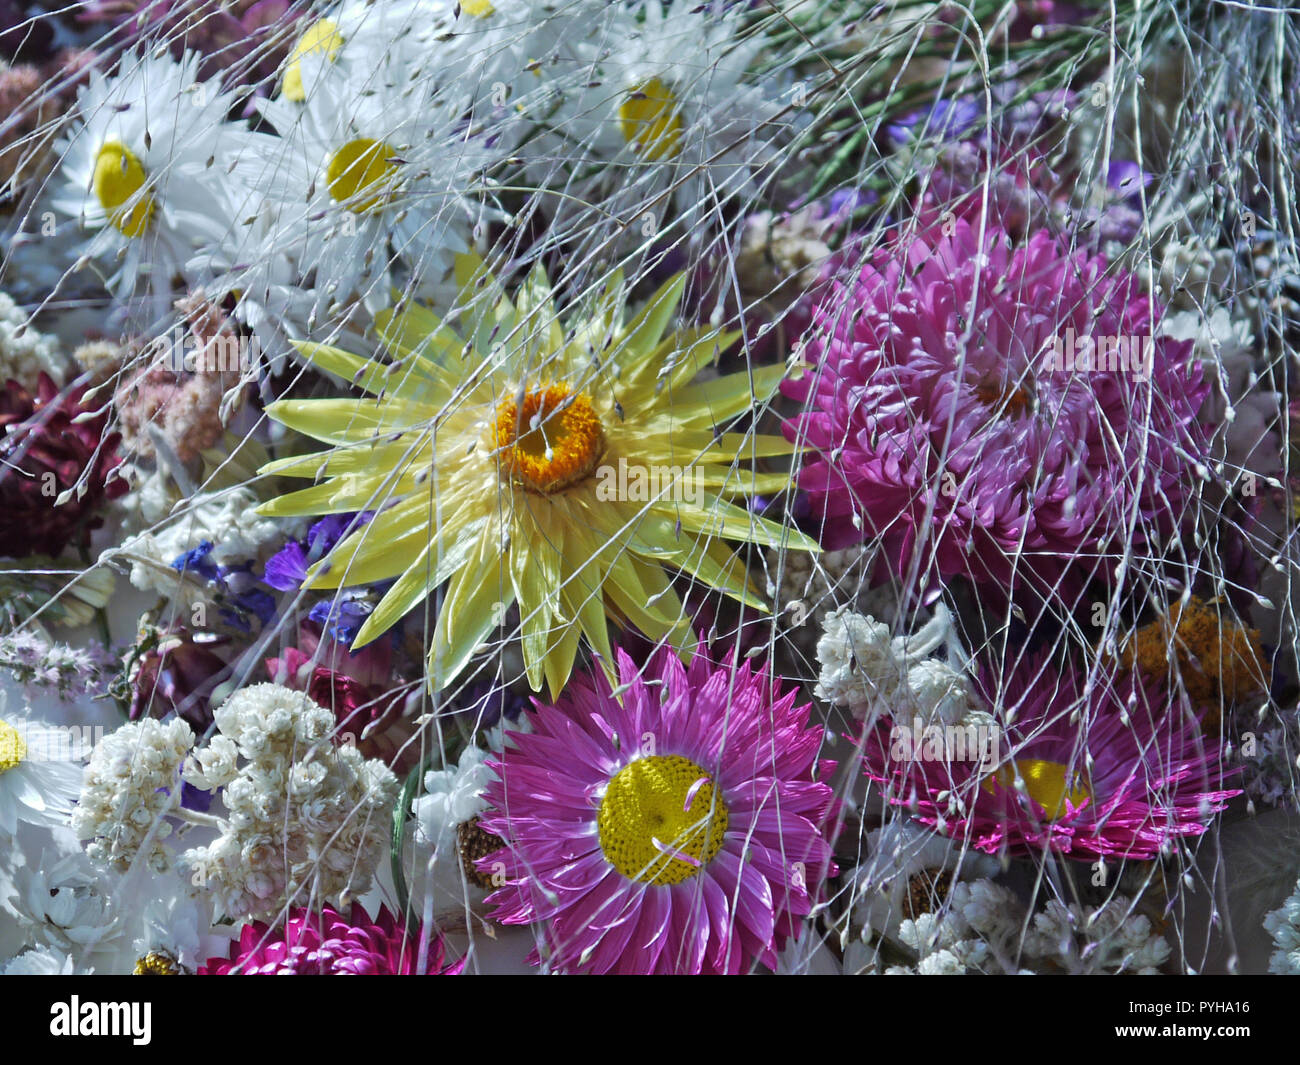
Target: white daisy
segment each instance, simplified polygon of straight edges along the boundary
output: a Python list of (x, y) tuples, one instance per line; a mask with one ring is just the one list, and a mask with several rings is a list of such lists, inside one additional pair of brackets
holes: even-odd
[(746, 77), (762, 44), (758, 34), (741, 37), (739, 5), (700, 4), (694, 0), (647, 0), (634, 8), (611, 11), (607, 31), (583, 43), (586, 80), (581, 91), (566, 102), (558, 119), (558, 132), (567, 144), (570, 191), (583, 196), (610, 195), (605, 208), (614, 212), (644, 204), (671, 187), (679, 212), (691, 216), (717, 194), (724, 197), (748, 186), (753, 173), (767, 155), (764, 143), (778, 131), (768, 125), (778, 111)]
[(532, 122), (542, 122), (556, 113), (562, 94), (586, 78), (585, 50), (601, 35), (602, 11), (610, 5), (593, 0), (427, 0), (437, 26), (447, 28), (422, 64), (423, 75), (454, 83), (471, 96), (476, 120), (509, 117), (512, 141), (523, 135)]
[[(264, 196), (271, 215), (271, 239), (303, 276), (302, 285), (314, 288), (316, 312), (334, 314), (331, 308), (360, 296), (371, 311), (388, 304), (396, 265), (402, 263), (416, 284), (440, 280), (450, 268), (454, 255), (467, 250), (469, 233), (485, 216), (485, 209), (475, 205), (472, 194), (480, 174), (496, 156), (482, 137), (473, 137), (459, 117), (463, 108), (434, 95), (426, 82), (411, 79), (399, 63), (384, 63), (361, 78), (324, 78), (302, 106), (279, 100), (258, 102), (264, 116), (280, 136), (257, 138), (258, 171), (252, 178), (254, 191)], [(253, 272), (249, 286), (260, 290), (263, 281)]]
[(226, 180), (249, 136), (243, 124), (225, 120), (236, 99), (213, 82), (197, 81), (198, 55), (189, 55), (179, 63), (166, 56), (140, 56), (132, 52), (122, 55), (115, 73), (108, 77), (93, 69), (78, 99), (78, 120), (59, 144), (63, 183), (51, 200), (55, 209), (74, 217), (92, 234), (82, 249), (87, 256), (109, 259), (116, 266), (108, 285), (117, 296), (128, 297), (143, 277), (157, 293), (166, 293), (188, 259), (206, 242), (220, 240), (230, 221), (213, 213), (213, 190)]
[(300, 285), (300, 271), (294, 259), (279, 245), (273, 212), (260, 195), (245, 184), (231, 183), (219, 193), (227, 202), (223, 209), (234, 221), (221, 242), (210, 246), (191, 259), (186, 270), (217, 304), (234, 297), (233, 317), (256, 334), (260, 354), (264, 356), (274, 373), (283, 372), (283, 356), (292, 353), (291, 342), (310, 338), (314, 297)]
[(298, 105), (308, 100), (322, 83), (336, 77), (349, 77), (377, 60), (415, 64), (439, 51), (438, 40), (448, 37), (453, 14), (436, 0), (386, 0), (374, 4), (363, 0), (348, 0), (326, 7), (317, 18), (301, 20), (302, 29), (288, 55), (280, 80), (279, 97)]
[(19, 821), (47, 827), (67, 824), (80, 791), (83, 773), (82, 758), (90, 752), (81, 749), (80, 731), (56, 727), (5, 711), (5, 693), (0, 692), (0, 834), (13, 837)]

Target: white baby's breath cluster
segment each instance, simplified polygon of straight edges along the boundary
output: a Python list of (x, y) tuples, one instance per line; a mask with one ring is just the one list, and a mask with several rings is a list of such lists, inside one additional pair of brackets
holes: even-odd
[(916, 967), (894, 966), (886, 970), (886, 975), (955, 975), (971, 972), (1022, 973), (1015, 961), (1025, 908), (1010, 890), (987, 879), (955, 884), (945, 907), (938, 913), (929, 913), (901, 922), (899, 938), (919, 955)]
[(386, 843), (389, 817), (399, 789), (397, 778), (381, 762), (365, 759), (353, 746), (333, 744), (334, 715), (302, 694), (272, 683), (243, 688), (214, 712), (217, 733), (185, 769), (185, 781), (202, 790), (221, 791), (227, 813), (217, 839), (207, 846), (187, 849), (180, 863), (194, 885), (212, 893), (219, 910), (232, 917), (269, 915), (279, 910), (284, 901), (345, 900), (366, 891)]
[(40, 332), (32, 326), (28, 314), (7, 294), (0, 290), (0, 384), (11, 378), (30, 391), (36, 390), (41, 372), (47, 373), (56, 383), (60, 383), (69, 367), (69, 362), (55, 337)]
[(1026, 954), (1058, 967), (1069, 974), (1103, 974), (1135, 973), (1139, 975), (1155, 975), (1171, 953), (1169, 944), (1154, 930), (1149, 917), (1133, 912), (1133, 903), (1125, 896), (1117, 895), (1099, 907), (1083, 907), (1076, 903), (1068, 905), (1052, 899), (1036, 916), (1023, 944)]
[(988, 717), (964, 673), (947, 662), (930, 656), (943, 645), (959, 660), (966, 658), (957, 644), (946, 608), (938, 606), (933, 617), (911, 637), (893, 637), (890, 625), (842, 607), (823, 618), (823, 634), (816, 645), (820, 671), (815, 693), (819, 699), (847, 708), (855, 717), (870, 725), (881, 713), (908, 722), (914, 714), (926, 722), (934, 720), (944, 724), (986, 723)]
[(1269, 972), (1286, 975), (1300, 975), (1300, 882), (1298, 882), (1295, 891), (1286, 899), (1281, 907), (1267, 914), (1263, 922), (1264, 928), (1270, 935), (1277, 949), (1270, 955)]
[(81, 796), (72, 816), (72, 827), (80, 839), (89, 841), (85, 850), (93, 860), (118, 869), (127, 869), (142, 850), (150, 866), (163, 871), (171, 863), (163, 841), (174, 831), (165, 816), (179, 808), (180, 769), (196, 738), (190, 726), (178, 717), (166, 722), (148, 718), (121, 726), (97, 744), (85, 772)]
[(1170, 955), (1170, 945), (1154, 930), (1147, 916), (1134, 913), (1132, 901), (1118, 894), (1096, 908), (1050, 901), (1025, 930), (1026, 909), (1012, 891), (987, 879), (955, 885), (944, 910), (902, 922), (898, 937), (919, 955), (915, 966), (892, 966), (886, 975), (955, 975), (967, 973), (1039, 974), (1043, 973), (1155, 975)]

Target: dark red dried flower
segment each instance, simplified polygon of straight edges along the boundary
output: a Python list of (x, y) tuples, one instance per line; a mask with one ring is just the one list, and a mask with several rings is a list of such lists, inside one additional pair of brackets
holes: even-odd
[(88, 547), (91, 531), (103, 523), (97, 513), (105, 502), (125, 494), (128, 485), (113, 473), (121, 462), (117, 454), (118, 433), (107, 433), (107, 419), (103, 414), (77, 423), (76, 418), (87, 411), (83, 405), (84, 387), (76, 387), (61, 392), (50, 377), (42, 372), (35, 397), (12, 379), (0, 397), (0, 556), (20, 558), (35, 554), (57, 556), (70, 546)]

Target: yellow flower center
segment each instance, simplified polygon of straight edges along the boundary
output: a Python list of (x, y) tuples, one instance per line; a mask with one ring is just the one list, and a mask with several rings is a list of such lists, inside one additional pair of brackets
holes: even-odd
[(362, 191), (391, 178), (398, 166), (389, 158), (395, 154), (384, 142), (361, 137), (345, 144), (331, 156), (327, 166), (327, 183), (329, 191), (335, 201), (348, 204), (351, 209), (359, 213), (370, 211), (385, 199), (384, 195), (371, 196), (359, 203), (352, 202)]
[(181, 975), (182, 971), (175, 959), (163, 952), (153, 951), (138, 959), (133, 970), (133, 975), (164, 975), (168, 976)]
[(144, 233), (152, 217), (155, 206), (154, 198), (143, 190), (146, 180), (145, 171), (137, 156), (117, 140), (105, 140), (98, 153), (93, 170), (92, 187), (99, 202), (108, 214), (111, 224), (127, 237), (136, 238)]
[(626, 141), (649, 160), (657, 161), (679, 155), (684, 126), (679, 102), (671, 89), (658, 78), (652, 78), (633, 89), (627, 94), (618, 111), (621, 130)]
[(302, 82), (301, 62), (304, 57), (321, 52), (331, 62), (345, 42), (334, 20), (323, 18), (312, 23), (296, 42), (289, 56), (282, 83), (282, 95), (293, 102), (303, 102), (307, 96)]
[(509, 399), (499, 406), (495, 422), (495, 442), (501, 457), (502, 473), (527, 489), (545, 494), (559, 491), (591, 475), (605, 451), (605, 437), (601, 423), (585, 393), (574, 393), (562, 386), (550, 386), (524, 394), (522, 406)]
[[(1062, 763), (1037, 759), (1022, 759), (998, 770), (994, 778), (1006, 788), (1015, 788), (1017, 779), (1023, 780), (1025, 793), (1045, 810), (1049, 819), (1055, 820), (1066, 812), (1066, 800), (1076, 808), (1093, 796), (1077, 774), (1067, 782), (1068, 767)], [(985, 781), (983, 787), (991, 793), (993, 789), (989, 781)]]
[(460, 0), (461, 10), (474, 17), (487, 18), (494, 14), (496, 9), (489, 0)]
[(599, 842), (604, 855), (622, 876), (645, 883), (675, 884), (695, 876), (720, 850), (729, 824), (729, 814), (707, 771), (682, 756), (654, 756), (635, 760), (611, 777), (598, 811)]
[(27, 745), (18, 730), (0, 719), (0, 774), (17, 767), (24, 761), (27, 755)]

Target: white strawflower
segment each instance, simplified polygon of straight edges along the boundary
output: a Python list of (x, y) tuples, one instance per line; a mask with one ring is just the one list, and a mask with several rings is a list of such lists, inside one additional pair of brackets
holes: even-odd
[(97, 745), (85, 772), (80, 799), (72, 815), (72, 827), (80, 839), (88, 840), (87, 853), (102, 864), (125, 870), (149, 840), (146, 860), (154, 869), (165, 870), (170, 861), (164, 842), (173, 830), (166, 817), (180, 808), (180, 769), (195, 740), (191, 727), (178, 717), (166, 722), (147, 718), (121, 726)]
[[(455, 765), (426, 773), (424, 780), (425, 793), (412, 803), (415, 818), (414, 851), (417, 861), (412, 889), (421, 889), (432, 895), (434, 911), (463, 910), (467, 900), (480, 901), (488, 894), (480, 873), (463, 858), (476, 856), (474, 843), (486, 843), (485, 833), (481, 838), (474, 820), (488, 809), (483, 794), (497, 774), (486, 764), (490, 758), (498, 757), (505, 743), (503, 727), (489, 729), (484, 738), (486, 747), (471, 744), (463, 750)], [(506, 726), (510, 731), (529, 732), (530, 726), (525, 716), (519, 723)]]
[(42, 333), (35, 329), (26, 313), (5, 293), (0, 290), (0, 382), (12, 378), (28, 390), (35, 392), (42, 372), (49, 374), (56, 384), (61, 384), (71, 362), (63, 352), (56, 338)]
[(83, 963), (94, 955), (113, 950), (126, 931), (125, 901), (114, 889), (114, 881), (105, 871), (97, 869), (81, 850), (60, 856), (56, 853), (41, 852), (36, 860), (19, 866), (13, 873), (13, 891), (6, 904), (34, 944), (70, 954)]
[(896, 939), (902, 921), (942, 909), (953, 885), (962, 879), (994, 876), (999, 868), (996, 859), (906, 821), (895, 821), (867, 835), (868, 856), (853, 873), (854, 897), (850, 916), (854, 925), (861, 923), (864, 942), (879, 932)]
[[(0, 976), (60, 976), (73, 975), (77, 970), (70, 955), (51, 947), (38, 947), (24, 951), (0, 969)], [(80, 974), (85, 975), (92, 971), (83, 969)]]

